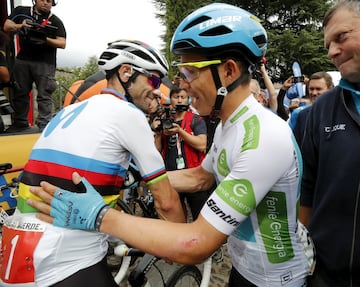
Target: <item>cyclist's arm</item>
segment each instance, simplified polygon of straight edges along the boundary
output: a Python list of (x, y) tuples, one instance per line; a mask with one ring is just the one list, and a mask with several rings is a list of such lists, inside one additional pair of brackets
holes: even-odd
[[(168, 260), (185, 264), (193, 264), (202, 262), (207, 258), (219, 247), (225, 242), (227, 235), (217, 230), (204, 219), (201, 214), (193, 223), (176, 223), (163, 220), (145, 218), (129, 215), (113, 209), (109, 209), (104, 215), (101, 222), (100, 231), (119, 238), (128, 244), (143, 251)], [(42, 183), (42, 187), (32, 188), (32, 192), (41, 198), (44, 202), (29, 199), (28, 203), (42, 212), (38, 214), (38, 218), (53, 224), (54, 218), (49, 216), (52, 208), (49, 204), (54, 200), (54, 196), (57, 187), (48, 183)], [(79, 183), (81, 178), (78, 174), (74, 182)]]
[(196, 167), (187, 169), (171, 171), (167, 172), (171, 184), (175, 189), (176, 191), (181, 192), (196, 192), (210, 189), (213, 185), (215, 181), (214, 175), (205, 170), (201, 165)]
[(178, 194), (173, 188), (170, 184), (168, 179), (166, 178), (148, 187), (149, 188), (154, 198), (154, 202), (156, 210), (158, 214), (161, 219), (167, 220), (175, 222), (185, 222), (185, 216), (184, 211), (180, 202)]
[(160, 153), (155, 147), (153, 134), (143, 114), (138, 110), (135, 114), (133, 110), (128, 111), (132, 119), (134, 119), (131, 125), (125, 125), (118, 134), (119, 140), (122, 144), (131, 154), (135, 163), (138, 168), (143, 179), (153, 195), (157, 212), (162, 219), (178, 222), (185, 222), (185, 217), (179, 197), (179, 196), (172, 186), (171, 186), (167, 177), (164, 163)]
[(154, 139), (155, 145), (158, 151), (161, 152), (162, 150), (162, 138), (161, 133), (155, 132), (154, 135)]
[(227, 235), (220, 232), (207, 222), (201, 215), (193, 223), (174, 223), (166, 221), (142, 218), (126, 215), (112, 209), (106, 213), (101, 226), (100, 231), (122, 239), (129, 244), (146, 252), (168, 260), (174, 262), (185, 264), (194, 264), (203, 262), (208, 257), (225, 242)]

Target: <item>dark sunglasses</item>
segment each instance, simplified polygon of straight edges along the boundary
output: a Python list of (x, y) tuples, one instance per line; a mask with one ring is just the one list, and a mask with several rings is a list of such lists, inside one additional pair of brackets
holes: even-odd
[(162, 82), (161, 78), (142, 68), (137, 67), (133, 67), (133, 69), (143, 74), (148, 77), (148, 82), (154, 89), (158, 89), (160, 86)]

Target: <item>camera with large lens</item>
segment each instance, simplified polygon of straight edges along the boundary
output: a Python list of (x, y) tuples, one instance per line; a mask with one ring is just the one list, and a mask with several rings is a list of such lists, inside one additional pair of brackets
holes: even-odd
[(46, 42), (46, 38), (48, 37), (52, 38), (56, 38), (56, 34), (58, 27), (47, 24), (48, 25), (42, 25), (38, 23), (30, 21), (31, 20), (26, 20), (26, 22), (30, 27), (22, 26), (18, 33), (21, 37), (20, 40), (23, 41), (34, 44), (38, 45), (47, 43)]
[(173, 118), (173, 114), (177, 113), (176, 112), (176, 110), (170, 108), (170, 106), (166, 106), (164, 110), (165, 110), (164, 116), (165, 117), (161, 118), (161, 125), (163, 129), (169, 129), (173, 128), (174, 119)]
[(166, 118), (161, 119), (162, 127), (164, 129), (169, 129), (173, 128), (173, 122), (174, 122), (172, 118), (170, 118), (164, 117)]

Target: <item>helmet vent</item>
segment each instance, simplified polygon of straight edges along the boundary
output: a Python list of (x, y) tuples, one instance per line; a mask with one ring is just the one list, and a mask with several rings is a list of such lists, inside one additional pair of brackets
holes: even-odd
[(118, 55), (115, 53), (109, 52), (105, 51), (107, 52), (103, 52), (100, 58), (102, 59), (109, 60), (110, 60), (116, 57)]
[(149, 56), (149, 55), (139, 50), (133, 50), (135, 51), (131, 51), (131, 53), (145, 60), (150, 62), (155, 63), (154, 59), (150, 57)]
[(267, 40), (265, 36), (266, 35), (261, 35), (253, 37), (254, 42), (256, 43), (259, 48), (261, 48), (265, 45), (267, 44)]
[(192, 39), (185, 39), (182, 41), (174, 44), (174, 49), (179, 50), (183, 50), (199, 47), (199, 44)]
[(191, 28), (196, 25), (206, 21), (212, 18), (208, 17), (209, 16), (203, 16), (201, 17), (200, 17), (196, 19), (184, 27), (183, 32)]
[(210, 29), (200, 34), (202, 36), (213, 36), (224, 35), (232, 33), (232, 31), (228, 28), (224, 26), (221, 26)]

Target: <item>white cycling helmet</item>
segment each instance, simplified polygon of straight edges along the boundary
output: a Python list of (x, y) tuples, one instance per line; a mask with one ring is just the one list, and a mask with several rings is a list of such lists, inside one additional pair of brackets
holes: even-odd
[(160, 77), (162, 78), (167, 75), (169, 69), (167, 60), (163, 57), (159, 51), (152, 47), (140, 41), (128, 40), (119, 40), (108, 44), (108, 48), (102, 53), (98, 61), (99, 68), (105, 71), (111, 71), (123, 64), (130, 64), (143, 69), (150, 71), (156, 71), (160, 73)]
[[(58, 1), (59, 0), (52, 0), (52, 6), (56, 6)], [(35, 5), (36, 0), (31, 1), (33, 2), (33, 5)]]

